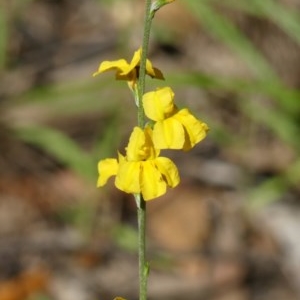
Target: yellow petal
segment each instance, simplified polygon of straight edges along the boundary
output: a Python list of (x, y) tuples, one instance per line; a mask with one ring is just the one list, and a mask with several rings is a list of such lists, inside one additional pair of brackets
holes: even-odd
[(145, 147), (145, 135), (144, 131), (140, 128), (138, 127), (134, 127), (133, 131), (131, 134), (128, 145), (126, 150), (126, 154), (128, 161), (140, 161), (146, 158)]
[(126, 60), (122, 59), (114, 61), (105, 61), (101, 63), (98, 69), (99, 70), (92, 75), (95, 76), (101, 73), (115, 69), (122, 73), (128, 69), (129, 65)]
[(153, 159), (159, 156), (160, 152), (160, 149), (154, 147), (153, 140), (153, 131), (150, 126), (147, 125), (144, 130), (145, 134), (145, 145), (148, 149), (147, 154), (148, 154), (147, 159)]
[(164, 80), (164, 77), (161, 71), (157, 68), (153, 67), (151, 61), (147, 59), (146, 62), (146, 74), (152, 77), (152, 78), (156, 78), (159, 79)]
[(99, 178), (98, 176), (97, 187), (99, 187), (104, 186), (109, 178), (117, 174), (119, 165), (116, 159), (108, 158), (110, 159), (106, 159), (99, 161), (98, 166)]
[(206, 134), (208, 130), (208, 128), (207, 124), (202, 122), (194, 117), (189, 111), (188, 109), (183, 109), (173, 116), (173, 118), (177, 120), (183, 125), (186, 132), (186, 142), (184, 148), (184, 150), (188, 150), (192, 148), (198, 143), (206, 137)]
[(155, 162), (158, 169), (160, 171), (167, 183), (169, 187), (174, 187), (178, 185), (180, 181), (180, 179), (177, 167), (176, 166), (169, 158), (163, 157), (159, 157), (155, 159)]
[(137, 51), (135, 51), (132, 59), (130, 63), (126, 72), (126, 74), (124, 71), (124, 75), (127, 74), (137, 67), (140, 64), (141, 54), (142, 51), (140, 47)]
[(141, 192), (145, 201), (150, 200), (158, 197), (166, 193), (166, 182), (163, 180), (162, 175), (158, 169), (156, 167), (154, 163), (154, 160), (150, 160), (142, 162), (141, 179)]
[(140, 193), (141, 189), (140, 188), (140, 180), (141, 162), (131, 162), (125, 161), (121, 163), (120, 162), (118, 173), (116, 177), (115, 184), (117, 188), (127, 193)]
[(146, 116), (150, 119), (156, 121), (161, 121), (163, 120), (170, 115), (176, 112), (176, 107), (175, 107), (173, 99), (174, 99), (174, 94), (170, 87), (165, 87), (155, 91), (149, 92), (143, 95), (143, 105)]
[(180, 122), (175, 119), (171, 117), (163, 121), (159, 121), (154, 124), (153, 133), (153, 142), (155, 146), (155, 148), (162, 149), (182, 149), (184, 145), (185, 141), (185, 134), (184, 129)]

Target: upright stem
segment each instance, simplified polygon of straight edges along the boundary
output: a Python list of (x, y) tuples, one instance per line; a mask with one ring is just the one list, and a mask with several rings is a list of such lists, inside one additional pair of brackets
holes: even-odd
[(148, 265), (146, 261), (146, 225), (146, 203), (142, 197), (141, 194), (139, 194), (135, 196), (138, 204), (137, 210), (138, 222), (138, 244), (139, 266), (139, 300), (146, 300), (147, 298), (147, 281), (148, 277), (149, 269)]
[(146, 64), (150, 35), (152, 19), (151, 10), (151, 0), (145, 0), (146, 2), (145, 8), (144, 25), (143, 37), (142, 48), (142, 52), (141, 56), (139, 73), (138, 90), (138, 120), (139, 126), (143, 128), (144, 126), (145, 121), (143, 105), (142, 104), (142, 100), (145, 89)]
[[(146, 203), (141, 194), (135, 195), (135, 197), (137, 204), (138, 230), (138, 244), (139, 266), (139, 300), (147, 300), (147, 281), (148, 277), (149, 269), (148, 265), (146, 261), (146, 237), (145, 233), (146, 229)], [(144, 129), (145, 123), (145, 118), (142, 100), (145, 88), (146, 64), (150, 34), (151, 25), (152, 21), (151, 10), (151, 0), (145, 0), (145, 6), (144, 27), (141, 58), (140, 62), (139, 77), (137, 89), (138, 107), (138, 126)]]

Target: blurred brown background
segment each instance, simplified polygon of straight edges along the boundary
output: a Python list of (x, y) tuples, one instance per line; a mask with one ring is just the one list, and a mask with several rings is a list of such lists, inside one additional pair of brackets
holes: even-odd
[[(147, 79), (147, 90), (164, 85), (172, 86), (179, 106), (188, 108), (210, 126), (209, 136), (189, 153), (174, 152), (166, 153), (177, 163), (181, 176), (180, 186), (148, 204), (148, 257), (151, 267), (149, 283), (149, 299), (272, 300), (292, 300), (300, 298), (300, 210), (299, 206), (300, 188), (299, 134), (300, 114), (300, 4), (298, 0), (223, 0), (178, 0), (159, 11), (154, 18), (149, 55), (154, 65), (164, 71), (166, 82)], [(133, 198), (116, 190), (112, 182), (104, 189), (96, 189), (97, 161), (105, 157), (115, 157), (118, 150), (122, 152), (136, 118), (135, 107), (126, 83), (114, 81), (114, 74), (104, 74), (95, 78), (91, 76), (102, 60), (129, 59), (141, 43), (144, 2), (140, 0), (2, 0), (0, 8), (0, 233), (0, 300), (79, 300), (112, 299), (118, 295), (132, 300), (137, 299), (136, 211)]]

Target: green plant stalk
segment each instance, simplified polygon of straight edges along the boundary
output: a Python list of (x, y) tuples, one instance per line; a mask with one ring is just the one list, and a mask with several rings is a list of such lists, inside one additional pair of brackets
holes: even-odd
[(151, 0), (144, 0), (146, 1), (145, 10), (143, 37), (142, 47), (142, 51), (141, 55), (139, 73), (139, 77), (137, 89), (138, 103), (138, 123), (139, 127), (143, 128), (144, 127), (145, 119), (143, 106), (142, 101), (143, 96), (145, 89), (146, 64), (148, 50), (150, 35), (152, 20), (153, 17), (151, 13)]
[(137, 194), (135, 197), (137, 204), (138, 229), (138, 246), (139, 268), (139, 300), (146, 300), (147, 298), (147, 283), (149, 271), (148, 263), (146, 261), (146, 203), (141, 194)]
[[(137, 205), (138, 231), (138, 245), (139, 267), (139, 300), (147, 300), (147, 284), (149, 269), (146, 259), (146, 203), (141, 194), (137, 194), (135, 198)], [(139, 76), (137, 88), (138, 118), (138, 126), (144, 129), (145, 123), (145, 117), (142, 100), (145, 89), (146, 63), (150, 36), (151, 26), (153, 16), (151, 14), (151, 0), (145, 0), (145, 9), (143, 39), (142, 45), (142, 49), (139, 72)]]

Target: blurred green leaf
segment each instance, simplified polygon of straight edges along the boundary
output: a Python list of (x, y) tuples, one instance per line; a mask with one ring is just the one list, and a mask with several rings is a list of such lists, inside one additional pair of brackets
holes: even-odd
[(280, 139), (291, 146), (300, 151), (300, 140), (297, 138), (300, 134), (300, 129), (299, 125), (296, 120), (295, 120), (288, 114), (277, 109), (266, 107), (250, 101), (245, 101), (241, 106), (245, 113), (253, 119), (253, 120), (258, 121), (273, 130)]
[(120, 121), (120, 112), (118, 108), (115, 108), (111, 118), (106, 124), (105, 130), (103, 135), (100, 139), (100, 137), (95, 141), (93, 149), (93, 156), (98, 158), (97, 159), (99, 160), (105, 158), (106, 158), (112, 155), (115, 156), (117, 153), (116, 149), (119, 148), (120, 139), (121, 139), (120, 133), (119, 126), (121, 126)]
[(40, 147), (56, 157), (60, 162), (64, 163), (79, 174), (90, 180), (95, 181), (96, 175), (96, 165), (93, 158), (87, 153), (82, 150), (72, 139), (62, 132), (54, 129), (38, 126), (40, 127), (32, 126), (26, 126), (14, 129), (18, 137), (25, 141), (33, 144)]
[(73, 203), (72, 206), (63, 207), (56, 213), (56, 217), (61, 221), (67, 224), (76, 226), (85, 236), (91, 235), (95, 225), (95, 219), (98, 213), (97, 208), (95, 204), (91, 199), (87, 199), (87, 201), (83, 201), (78, 203)]
[(218, 76), (214, 76), (198, 72), (190, 73), (168, 74), (168, 82), (178, 85), (184, 85), (182, 86), (190, 85), (209, 90), (217, 90), (237, 93), (244, 96), (244, 95), (259, 94), (270, 97), (277, 102), (279, 106), (292, 116), (298, 117), (300, 112), (300, 91), (288, 88), (280, 84), (275, 84), (271, 82), (244, 79), (240, 79)]
[(198, 18), (201, 25), (205, 27), (209, 33), (221, 41), (236, 53), (247, 65), (250, 70), (259, 78), (263, 80), (273, 81), (277, 82), (277, 76), (266, 60), (240, 30), (236, 28), (232, 22), (214, 9), (208, 0), (197, 1), (191, 0), (185, 0), (189, 9)]
[(290, 166), (285, 172), (270, 179), (261, 184), (257, 187), (251, 189), (248, 193), (248, 204), (251, 209), (258, 209), (266, 205), (276, 201), (280, 200), (281, 196), (292, 186), (298, 186), (300, 181), (300, 158), (290, 165)]
[[(300, 12), (296, 10), (293, 10), (285, 5), (273, 0), (254, 0), (250, 1), (246, 0), (226, 0), (221, 3), (234, 9), (235, 8), (250, 14), (255, 15), (259, 17), (263, 17), (267, 18), (272, 21), (283, 30), (292, 38), (298, 43), (300, 43)], [(215, 0), (214, 2), (219, 2)]]
[(115, 241), (119, 246), (126, 250), (131, 252), (135, 252), (137, 251), (138, 239), (137, 229), (134, 228), (130, 226), (123, 224), (114, 227), (113, 232), (112, 234)]
[(273, 202), (280, 200), (281, 195), (286, 191), (288, 187), (284, 182), (281, 177), (274, 177), (276, 178), (269, 179), (264, 182), (257, 187), (249, 191), (247, 197), (248, 202), (247, 204), (250, 209), (256, 210), (261, 208)]

